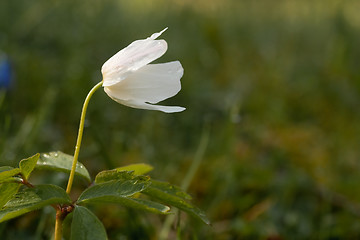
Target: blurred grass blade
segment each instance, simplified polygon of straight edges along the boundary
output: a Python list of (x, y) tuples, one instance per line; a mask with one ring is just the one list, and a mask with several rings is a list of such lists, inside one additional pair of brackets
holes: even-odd
[(16, 217), (21, 215), (41, 208), (48, 205), (55, 204), (71, 204), (71, 200), (64, 190), (58, 186), (52, 185), (39, 185), (34, 188), (29, 188), (17, 193), (11, 200), (7, 202), (2, 210), (0, 210), (0, 222), (2, 222)]
[[(195, 155), (190, 167), (182, 182), (181, 187), (186, 192), (195, 175), (197, 171), (204, 156), (209, 140), (210, 136), (210, 132), (208, 128), (205, 128), (203, 131), (200, 142)], [(169, 215), (164, 222), (162, 230), (161, 230), (159, 235), (159, 239), (162, 240), (168, 239), (168, 236), (172, 225), (178, 212), (178, 210), (174, 211), (174, 215)]]
[(134, 195), (134, 194), (142, 191), (147, 188), (151, 184), (147, 181), (133, 180), (114, 180), (116, 181), (111, 181), (92, 186), (85, 190), (80, 196), (77, 203), (85, 202), (89, 202), (91, 200), (95, 200), (98, 198), (105, 199), (103, 198), (122, 197), (128, 197)]
[[(41, 169), (45, 169), (59, 171), (63, 172), (70, 173), (72, 165), (73, 160), (73, 156), (64, 153), (60, 151), (55, 152), (43, 153), (42, 153), (38, 162), (36, 168)], [(89, 173), (85, 167), (84, 165), (79, 162), (78, 162), (76, 167), (76, 171), (75, 173), (76, 175), (84, 178), (89, 182), (91, 182), (91, 179)]]
[(19, 164), (20, 169), (21, 173), (25, 179), (28, 179), (29, 176), (34, 169), (40, 156), (40, 154), (38, 153), (34, 155), (33, 156), (26, 159), (21, 160)]
[(102, 223), (90, 210), (85, 207), (80, 206), (76, 206), (73, 214), (73, 218), (71, 226), (71, 235), (70, 240), (104, 240), (108, 239), (107, 236), (106, 231)]
[(205, 129), (202, 134), (199, 146), (194, 157), (194, 160), (193, 160), (190, 168), (182, 182), (181, 186), (184, 191), (187, 191), (189, 186), (195, 175), (197, 171), (204, 156), (209, 140), (210, 134), (208, 129)]

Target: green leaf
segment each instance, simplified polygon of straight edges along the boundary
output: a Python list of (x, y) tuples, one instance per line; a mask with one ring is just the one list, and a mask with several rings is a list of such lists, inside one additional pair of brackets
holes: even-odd
[(131, 180), (148, 181), (150, 178), (147, 176), (136, 176), (133, 171), (119, 171), (116, 169), (112, 169), (114, 170), (106, 170), (99, 173), (97, 175), (95, 179), (95, 183), (97, 184), (114, 180)]
[(20, 169), (18, 168), (14, 168), (7, 166), (3, 166), (5, 167), (0, 167), (0, 183), (5, 182), (10, 178), (12, 178), (14, 176), (19, 174), (20, 173)]
[(71, 226), (71, 240), (106, 240), (107, 236), (106, 231), (102, 223), (90, 210), (85, 207), (80, 206), (76, 206), (73, 214), (73, 218)]
[(40, 154), (35, 154), (35, 155), (26, 159), (21, 160), (19, 164), (20, 170), (22, 174), (25, 179), (29, 179), (28, 178), (30, 174), (33, 170), (36, 165), (37, 162), (39, 158)]
[(165, 214), (169, 213), (170, 209), (171, 208), (167, 206), (159, 203), (143, 199), (134, 198), (130, 199), (137, 204), (131, 205), (133, 204), (123, 205), (130, 207), (141, 210), (144, 210), (159, 214)]
[(5, 172), (3, 171), (8, 171), (14, 169), (13, 167), (9, 166), (1, 166), (0, 169), (0, 173)]
[[(64, 153), (60, 151), (55, 152), (43, 153), (42, 153), (38, 162), (36, 168), (41, 169), (45, 169), (59, 171), (63, 172), (70, 173), (72, 167), (73, 157), (73, 156)], [(89, 182), (91, 182), (91, 179), (89, 173), (85, 167), (84, 165), (79, 162), (78, 161), (76, 168), (75, 174), (84, 178)]]
[(2, 222), (16, 217), (21, 215), (41, 208), (47, 205), (56, 204), (71, 204), (71, 200), (66, 192), (61, 188), (57, 186), (53, 185), (39, 185), (34, 188), (28, 188), (23, 191), (19, 192), (9, 201), (5, 205), (0, 211), (0, 222)]
[(115, 181), (110, 181), (96, 185), (90, 187), (83, 192), (78, 199), (77, 203), (85, 202), (89, 202), (91, 200), (96, 200), (96, 198), (117, 197), (128, 197), (134, 195), (134, 194), (142, 191), (148, 187), (150, 183), (148, 181), (136, 180), (113, 180)]
[[(134, 209), (147, 211), (158, 214), (166, 214), (168, 213), (170, 209), (168, 206), (155, 202), (143, 199), (129, 197), (115, 196), (102, 196), (104, 197), (100, 197), (89, 199), (85, 202), (88, 203), (112, 203), (119, 204), (125, 207), (135, 208)], [(81, 202), (78, 204), (82, 204)]]
[(115, 169), (118, 171), (133, 171), (135, 175), (142, 175), (147, 173), (153, 170), (153, 167), (150, 165), (142, 163), (138, 163), (140, 164), (133, 164), (117, 168)]
[(178, 208), (186, 212), (192, 216), (202, 221), (207, 224), (210, 224), (210, 222), (203, 211), (189, 203), (185, 201), (183, 193), (179, 194), (178, 188), (169, 184), (156, 181), (153, 181), (151, 185), (142, 192), (159, 201), (164, 203)]
[(4, 183), (0, 184), (0, 210), (10, 199), (14, 198), (13, 197), (18, 191), (21, 185), (22, 184), (16, 183)]
[(173, 195), (180, 198), (187, 200), (191, 200), (192, 199), (190, 195), (185, 192), (180, 188), (167, 182), (163, 182), (155, 180), (152, 180), (151, 183), (151, 187), (160, 190), (165, 193), (170, 194), (168, 195)]
[(95, 181), (97, 185), (91, 187), (83, 192), (83, 194), (79, 197), (78, 204), (85, 203), (117, 203), (127, 207), (136, 208), (134, 209), (149, 211), (155, 213), (162, 214), (166, 214), (170, 209), (169, 207), (158, 203), (142, 199), (137, 199), (129, 197), (136, 193), (140, 192), (144, 189), (149, 186), (149, 177), (143, 176), (135, 176), (133, 171), (119, 171), (116, 169), (101, 172), (96, 176)]

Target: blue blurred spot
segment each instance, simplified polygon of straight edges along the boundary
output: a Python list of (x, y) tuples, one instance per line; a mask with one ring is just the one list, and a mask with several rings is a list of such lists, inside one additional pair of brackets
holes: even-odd
[(0, 89), (6, 88), (4, 89), (9, 89), (11, 84), (12, 78), (12, 69), (11, 64), (7, 57), (6, 56), (2, 56), (1, 58), (0, 56)]

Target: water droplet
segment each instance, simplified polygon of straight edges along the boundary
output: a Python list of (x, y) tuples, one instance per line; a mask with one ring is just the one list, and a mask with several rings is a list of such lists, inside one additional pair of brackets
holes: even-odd
[(56, 152), (54, 154), (55, 157), (58, 157), (59, 154)]
[(49, 154), (46, 153), (42, 155), (46, 158), (49, 158), (50, 157)]

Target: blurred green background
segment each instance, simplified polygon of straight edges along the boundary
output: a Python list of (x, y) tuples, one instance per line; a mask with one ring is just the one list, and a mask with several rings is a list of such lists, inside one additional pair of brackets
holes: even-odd
[[(105, 0), (69, 1), (39, 0), (1, 0), (0, 5), (0, 50), (8, 55), (13, 67), (14, 80), (10, 89), (3, 88), (0, 93), (0, 165), (16, 165), (18, 161), (35, 153), (59, 150), (69, 154), (73, 154), (82, 103), (91, 87), (101, 80), (100, 68), (107, 59), (133, 41), (144, 38), (169, 26), (162, 36), (169, 44), (168, 52), (156, 62), (180, 60), (185, 70), (180, 93), (163, 104), (184, 106), (188, 109), (184, 113), (171, 114), (127, 108), (113, 101), (101, 90), (95, 93), (89, 106), (80, 160), (87, 166), (93, 177), (98, 171), (132, 163), (144, 162), (155, 166), (152, 177), (180, 186), (192, 163), (202, 135), (209, 133), (209, 141), (199, 169), (190, 185), (189, 192), (193, 197), (193, 203), (205, 211), (212, 222), (212, 226), (206, 226), (182, 213), (180, 222), (182, 239), (360, 239), (360, 111), (360, 1), (315, 0), (228, 0), (168, 1), (164, 0), (126, 1)], [(97, 215), (105, 224), (110, 239), (157, 239), (165, 217), (116, 207), (96, 208)], [(45, 209), (41, 214), (31, 214), (0, 225), (0, 234), (6, 239), (47, 239), (51, 235), (54, 211)], [(65, 183), (67, 175), (58, 175), (58, 181)], [(176, 231), (172, 231), (169, 239), (175, 239)]]

